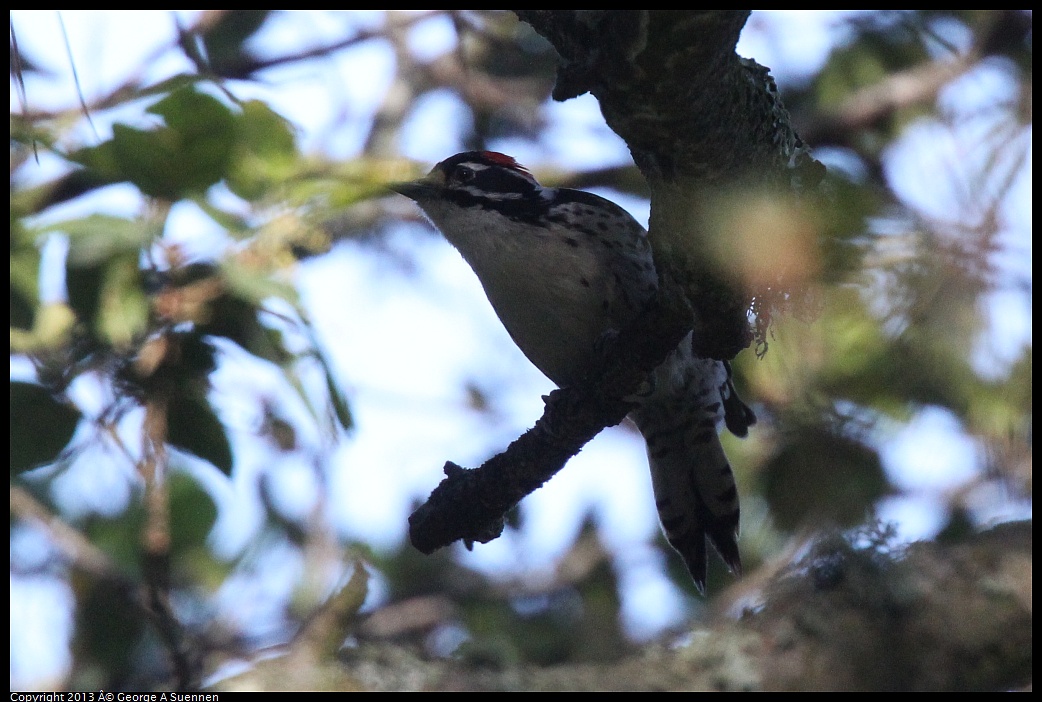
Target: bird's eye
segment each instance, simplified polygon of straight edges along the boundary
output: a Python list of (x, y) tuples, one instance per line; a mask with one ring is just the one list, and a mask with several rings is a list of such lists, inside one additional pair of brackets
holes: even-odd
[(474, 178), (476, 174), (472, 168), (466, 166), (460, 165), (455, 170), (453, 174), (453, 179), (458, 183), (466, 183)]

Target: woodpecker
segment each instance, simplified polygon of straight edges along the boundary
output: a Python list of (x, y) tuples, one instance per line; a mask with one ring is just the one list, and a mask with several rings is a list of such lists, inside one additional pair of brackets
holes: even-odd
[[(528, 359), (560, 388), (576, 384), (598, 341), (606, 334), (617, 332), (638, 316), (657, 291), (658, 281), (646, 230), (623, 208), (597, 195), (573, 189), (544, 187), (511, 157), (491, 150), (459, 153), (437, 164), (428, 175), (416, 181), (392, 184), (389, 188), (413, 200), (471, 266), (504, 327)], [(738, 546), (739, 502), (735, 479), (717, 433), (722, 423), (737, 436), (745, 436), (756, 417), (736, 394), (729, 363), (695, 355), (691, 332), (649, 377), (648, 392), (633, 398), (636, 406), (629, 415), (646, 441), (656, 504), (666, 539), (681, 556), (699, 591), (705, 593), (708, 541), (733, 573), (740, 575), (741, 564)]]

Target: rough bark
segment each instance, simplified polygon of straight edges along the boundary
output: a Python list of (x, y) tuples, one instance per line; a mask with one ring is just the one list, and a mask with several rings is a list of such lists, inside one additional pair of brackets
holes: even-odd
[(554, 97), (560, 100), (589, 91), (597, 98), (608, 125), (624, 139), (652, 191), (650, 231), (657, 266), (668, 294), (684, 296), (693, 309), (692, 325), (698, 332), (696, 343), (703, 355), (728, 360), (747, 347), (753, 338), (747, 313), (755, 297), (766, 292), (744, 289), (742, 282), (711, 259), (713, 226), (722, 194), (741, 187), (769, 188), (785, 193), (807, 189), (821, 179), (823, 171), (796, 134), (767, 69), (737, 55), (734, 47), (750, 11), (515, 11), (555, 46), (562, 58)]
[(648, 645), (640, 654), (610, 663), (543, 667), (502, 661), (431, 660), (393, 643), (372, 642), (343, 651), (341, 661), (314, 668), (302, 676), (293, 650), (280, 658), (269, 658), (242, 676), (221, 681), (214, 689), (286, 690), (297, 689), (356, 690), (493, 691), (516, 690), (662, 691), (725, 690), (908, 690), (953, 691), (1018, 689), (1030, 685), (1032, 665), (1032, 527), (1030, 521), (1002, 525), (957, 544), (920, 543), (896, 553), (881, 540), (856, 547), (838, 536), (820, 541), (802, 561), (770, 575), (736, 584), (722, 598), (726, 603), (706, 627), (689, 632), (680, 644)]
[[(821, 174), (792, 128), (767, 69), (736, 55), (734, 47), (749, 11), (515, 11), (552, 42), (562, 57), (555, 97), (563, 100), (590, 90), (598, 99), (608, 124), (626, 140), (653, 193), (650, 236), (660, 277), (660, 294), (641, 320), (606, 342), (602, 354), (593, 360), (584, 382), (551, 394), (542, 420), (503, 453), (472, 472), (447, 463), (445, 480), (410, 518), (410, 540), (425, 554), (456, 540), (486, 542), (501, 534), (503, 514), (551, 477), (601, 429), (621, 422), (630, 407), (621, 399), (634, 394), (649, 371), (658, 365), (692, 327), (696, 352), (707, 357), (730, 360), (755, 338), (748, 314), (756, 295), (705, 255), (720, 194), (734, 187), (767, 186), (788, 192)], [(763, 315), (758, 335), (765, 334)]]

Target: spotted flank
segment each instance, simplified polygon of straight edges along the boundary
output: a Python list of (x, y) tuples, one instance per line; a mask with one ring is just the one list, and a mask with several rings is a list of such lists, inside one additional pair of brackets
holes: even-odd
[[(510, 156), (490, 151), (468, 151), (443, 160), (420, 180), (393, 184), (390, 188), (414, 200), (475, 271), (494, 310), (521, 351), (551, 380), (563, 388), (581, 381), (599, 342), (629, 325), (657, 294), (658, 279), (646, 231), (626, 210), (600, 196), (577, 190), (541, 186), (532, 174)], [(705, 591), (709, 543), (733, 572), (742, 570), (738, 547), (739, 505), (735, 480), (717, 433), (722, 424), (737, 436), (745, 436), (756, 417), (736, 395), (729, 363), (695, 356), (690, 333), (632, 398), (637, 406), (631, 416), (646, 439), (656, 502), (665, 536), (683, 559), (699, 591)]]

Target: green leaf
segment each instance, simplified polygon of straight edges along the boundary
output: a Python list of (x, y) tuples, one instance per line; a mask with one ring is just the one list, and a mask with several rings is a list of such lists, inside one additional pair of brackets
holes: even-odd
[(42, 386), (31, 383), (10, 381), (11, 475), (54, 461), (71, 440), (82, 415), (75, 407), (57, 400)]
[(140, 89), (137, 94), (141, 97), (164, 96), (171, 94), (182, 89), (193, 89), (195, 85), (208, 83), (212, 80), (208, 77), (195, 74), (189, 74), (181, 73), (165, 79), (146, 87)]
[(350, 430), (353, 425), (353, 419), (347, 401), (331, 373), (329, 367), (323, 357), (322, 363), (328, 391), (331, 404), (338, 421), (344, 430)]
[(198, 326), (201, 333), (228, 338), (253, 355), (282, 367), (294, 357), (286, 348), (281, 332), (263, 324), (259, 318), (262, 303), (272, 297), (281, 298), (296, 308), (298, 293), (292, 286), (275, 280), (262, 272), (225, 262), (221, 267), (229, 292), (211, 303), (209, 322)]
[(38, 301), (35, 297), (30, 297), (24, 294), (21, 289), (12, 284), (10, 288), (10, 326), (17, 329), (28, 330), (32, 328), (35, 318)]
[(270, 14), (269, 10), (236, 10), (224, 12), (217, 21), (207, 28), (203, 38), (207, 56), (214, 72), (221, 76), (243, 78), (242, 64), (248, 61), (250, 54), (244, 44), (256, 33)]
[(225, 176), (236, 139), (236, 116), (229, 108), (212, 96), (190, 89), (183, 89), (175, 92), (150, 108), (149, 112), (163, 117), (169, 130), (173, 132), (176, 150), (170, 158), (170, 166), (182, 168), (176, 183), (178, 196), (205, 189)]
[(136, 256), (125, 256), (111, 262), (106, 268), (104, 282), (100, 291), (101, 297), (100, 316), (98, 320), (98, 330), (102, 338), (116, 348), (127, 348), (146, 331), (149, 319), (149, 302), (142, 289), (142, 280)]
[(808, 524), (837, 524), (845, 528), (861, 523), (872, 506), (892, 490), (876, 449), (847, 434), (841, 428), (821, 424), (800, 426), (790, 419), (790, 427), (782, 436), (775, 453), (766, 463), (763, 469), (765, 496), (770, 506), (772, 517), (780, 528), (792, 532)]
[(274, 279), (268, 272), (255, 269), (239, 264), (232, 260), (222, 261), (221, 267), (224, 278), (233, 295), (245, 301), (253, 303), (258, 306), (268, 299), (273, 297), (285, 300), (296, 309), (299, 301), (299, 294), (296, 288), (288, 283)]
[(232, 192), (247, 200), (256, 200), (266, 195), (271, 187), (280, 187), (294, 176), (298, 160), (293, 129), (283, 117), (259, 101), (251, 101), (243, 104), (243, 112), (237, 119), (238, 137), (237, 149), (227, 182)]
[(253, 153), (269, 161), (292, 162), (297, 155), (294, 130), (290, 122), (264, 102), (258, 100), (246, 101), (242, 106), (242, 113), (238, 120), (238, 125), (242, 145)]
[(219, 207), (204, 197), (195, 197), (192, 201), (198, 207), (218, 225), (225, 230), (227, 234), (239, 240), (243, 240), (255, 234), (257, 229), (248, 219), (241, 214), (228, 211)]
[(101, 295), (104, 277), (104, 265), (96, 264), (87, 266), (73, 265), (67, 259), (66, 272), (66, 286), (69, 305), (75, 313), (78, 319), (93, 333), (96, 328), (96, 323), (99, 315)]
[(280, 366), (293, 357), (285, 348), (281, 335), (278, 331), (265, 326), (258, 320), (259, 308), (247, 301), (230, 295), (225, 295), (212, 302), (210, 318), (207, 323), (198, 325), (198, 330), (204, 334), (223, 337), (232, 341), (252, 355)]
[[(30, 354), (51, 351), (58, 351), (61, 357), (71, 363), (71, 359), (65, 355), (69, 343), (78, 321), (74, 313), (68, 305), (56, 302), (42, 305), (36, 312), (31, 331), (12, 326), (10, 333), (10, 348), (12, 353), (26, 353)], [(82, 347), (76, 351), (83, 351)]]
[[(301, 331), (307, 335), (311, 349), (309, 355), (314, 357), (320, 365), (325, 379), (330, 406), (337, 421), (344, 430), (350, 430), (353, 425), (353, 419), (348, 402), (333, 376), (332, 369), (328, 359), (322, 351), (311, 324), (303, 312), (298, 310), (301, 317)], [(287, 366), (283, 368), (286, 379), (299, 395), (317, 422), (322, 420), (325, 415), (319, 411), (298, 375), (293, 368)]]
[[(122, 182), (128, 179), (121, 169), (113, 140), (108, 140), (96, 146), (79, 149), (69, 154), (69, 160), (74, 163), (78, 163), (84, 167), (82, 172), (87, 179), (94, 179), (106, 183)], [(93, 178), (87, 174), (93, 174)]]
[(186, 393), (173, 396), (168, 404), (168, 443), (174, 447), (208, 461), (224, 473), (230, 476), (233, 465), (233, 456), (224, 426), (205, 397), (197, 393)]
[(125, 348), (146, 331), (149, 317), (149, 302), (143, 290), (143, 283), (138, 263), (138, 253), (134, 251), (116, 256), (109, 260), (88, 265), (76, 265), (71, 257), (67, 260), (66, 283), (69, 305), (97, 339), (111, 346)]
[(37, 248), (28, 238), (16, 221), (11, 222), (10, 286), (11, 296), (10, 320), (11, 326), (25, 330), (31, 329), (39, 306), (39, 275), (41, 256)]
[(168, 481), (168, 490), (170, 505), (170, 517), (171, 555), (175, 557), (205, 546), (205, 542), (216, 521), (217, 515), (217, 508), (211, 495), (205, 491), (199, 483), (188, 474), (182, 471), (170, 473)]
[(129, 219), (101, 214), (92, 214), (87, 217), (55, 223), (42, 230), (43, 233), (58, 232), (67, 235), (69, 240), (68, 266), (90, 266), (107, 261), (115, 256), (130, 252), (136, 254), (144, 247), (150, 244), (152, 240), (159, 232), (153, 227), (141, 220)]
[(79, 150), (69, 158), (99, 172), (108, 182), (130, 181), (148, 196), (175, 200), (204, 190), (224, 178), (235, 143), (235, 116), (231, 110), (215, 98), (189, 87), (176, 90), (149, 108), (147, 112), (162, 117), (166, 125), (146, 130), (122, 124), (114, 125), (112, 139), (95, 147)]
[(147, 195), (172, 200), (177, 200), (181, 192), (182, 173), (177, 154), (181, 144), (176, 134), (169, 130), (163, 129), (146, 131), (116, 123), (113, 127), (111, 147), (118, 176), (123, 180), (128, 180)]

